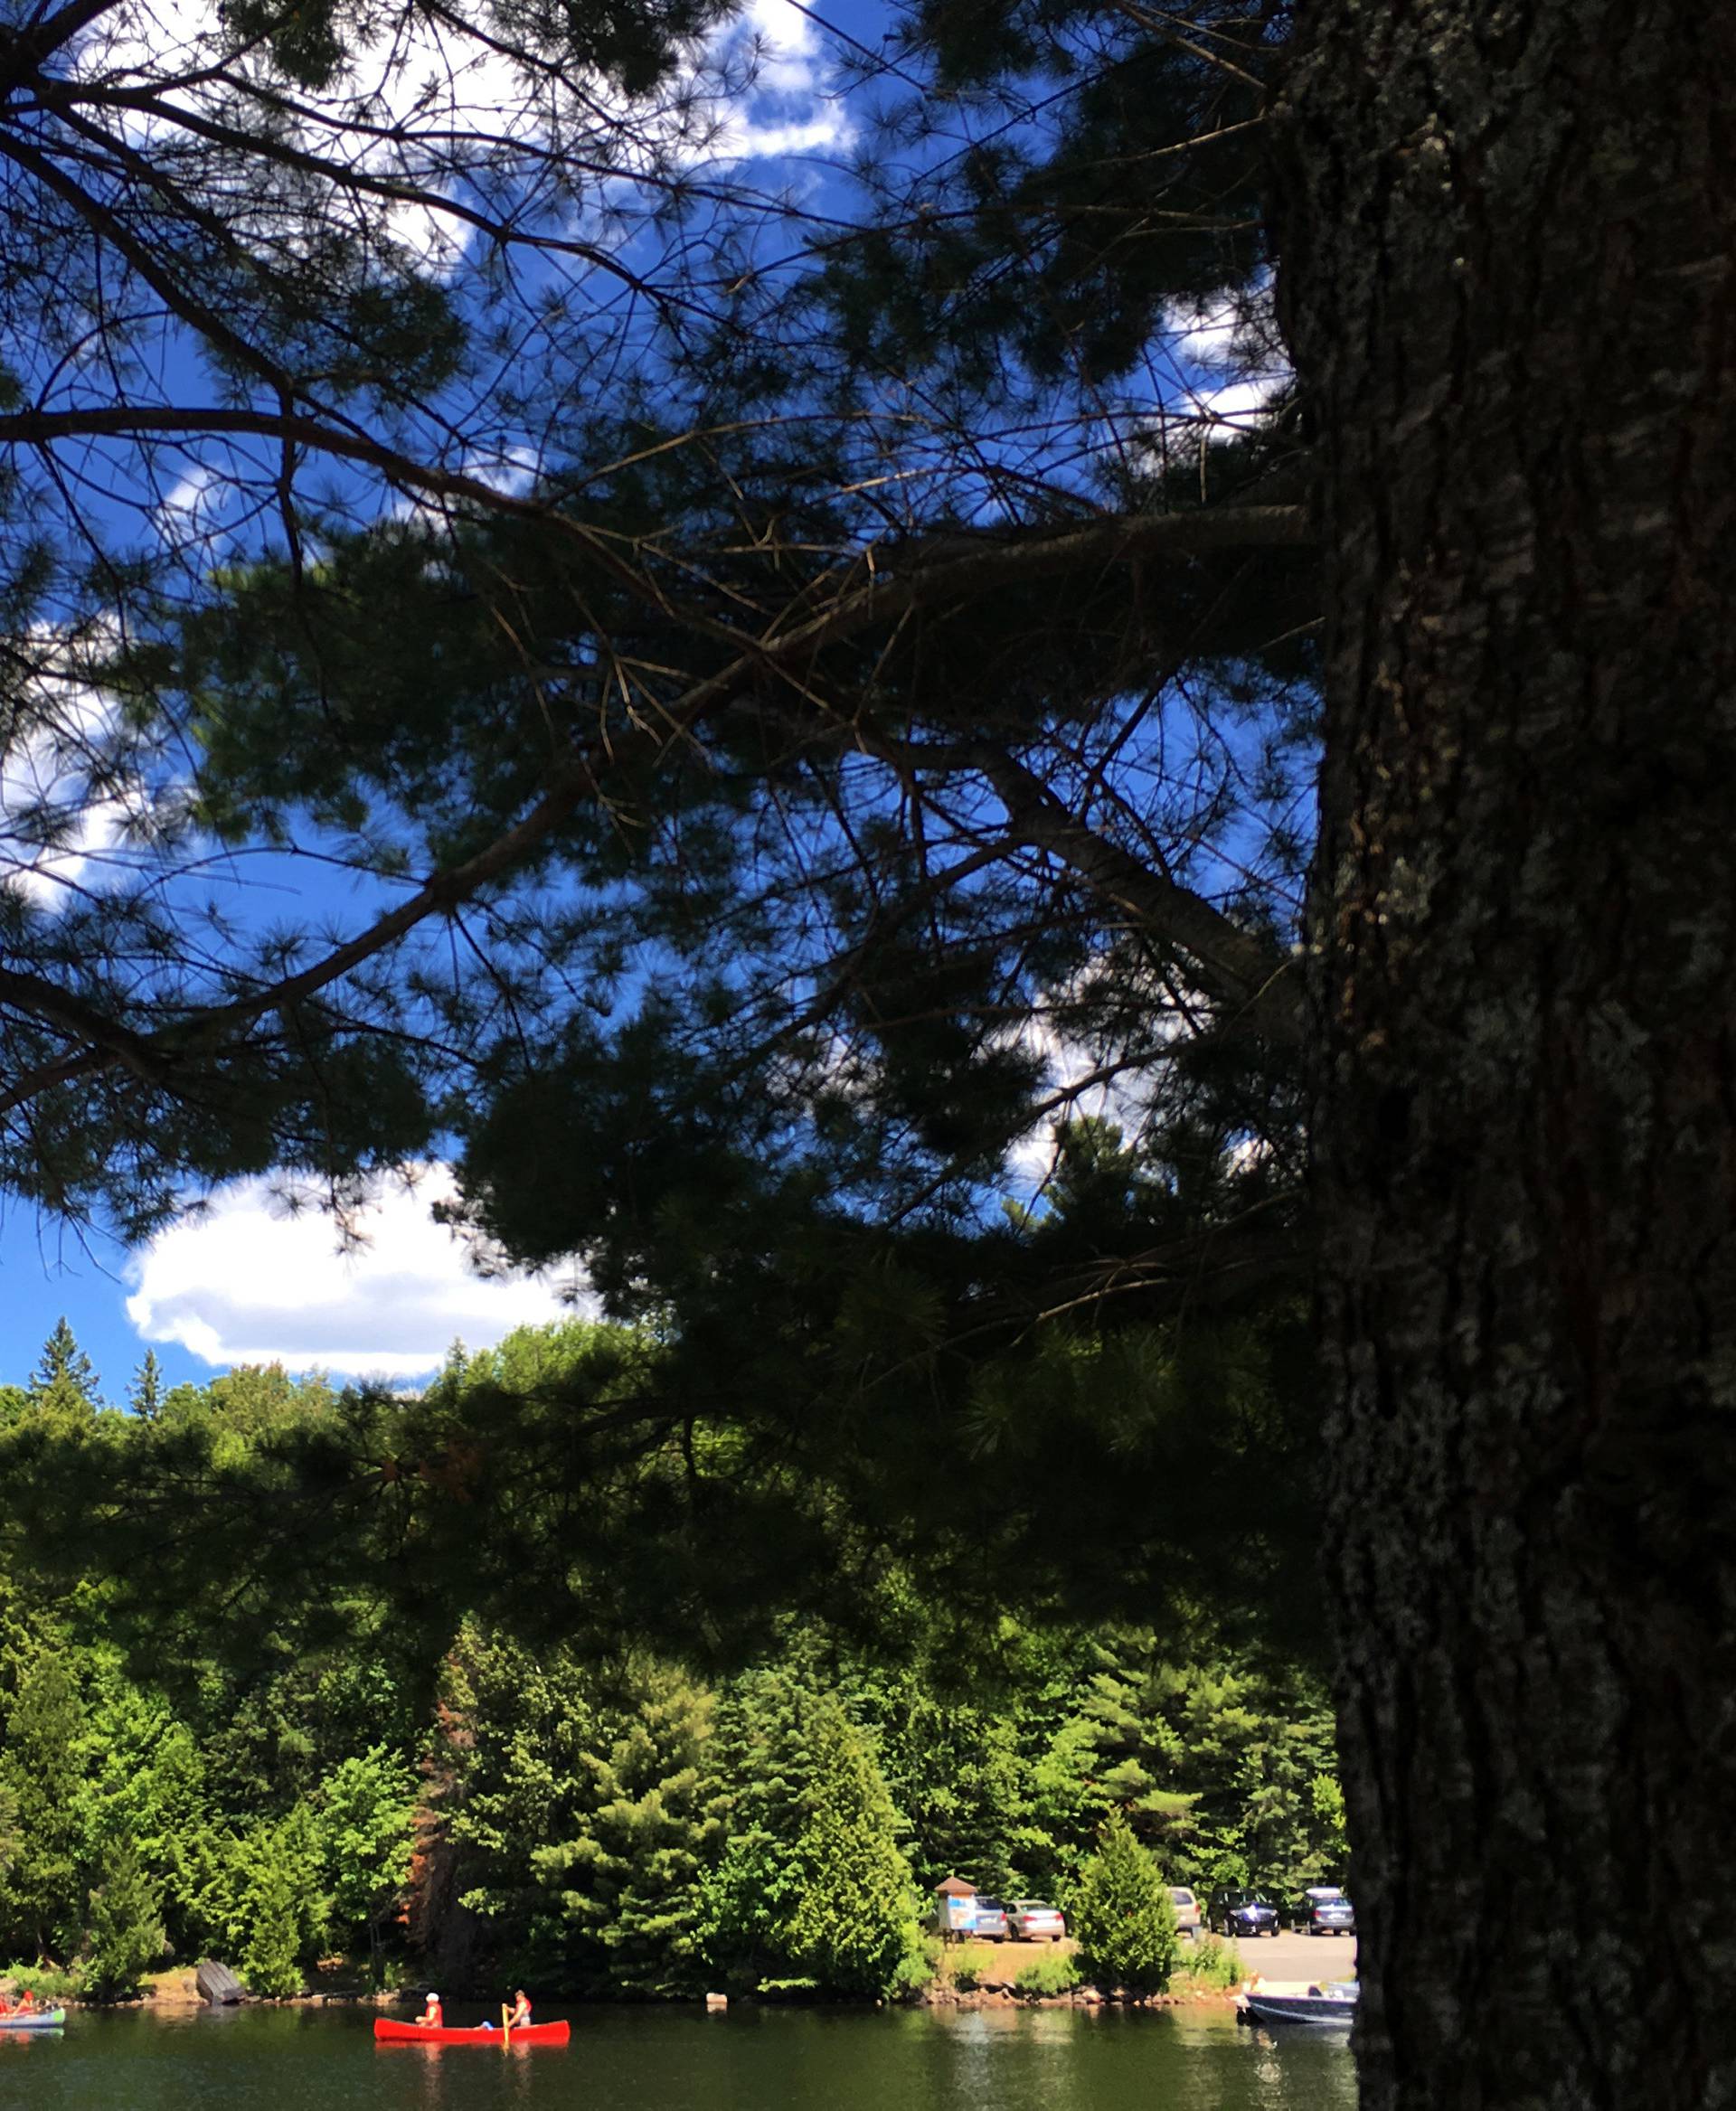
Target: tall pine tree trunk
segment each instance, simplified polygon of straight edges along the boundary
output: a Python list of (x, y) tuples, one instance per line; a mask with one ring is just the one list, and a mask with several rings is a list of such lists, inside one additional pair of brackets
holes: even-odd
[(1318, 444), (1331, 581), (1323, 825), (1314, 901), (1315, 990), (1324, 1045), (1316, 1151), (1326, 1262), (1321, 1313), (1334, 1392), (1331, 1557), (1365, 1993), (1359, 2029), (1365, 2109), (1542, 2106), (1681, 2111), (1736, 2103), (1736, 5), (1714, 0), (1313, 0), (1280, 118), (1282, 303)]

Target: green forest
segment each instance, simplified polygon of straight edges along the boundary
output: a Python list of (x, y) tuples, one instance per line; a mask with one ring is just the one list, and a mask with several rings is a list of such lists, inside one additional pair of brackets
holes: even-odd
[[(131, 1992), (153, 1971), (211, 1954), (233, 1963), (254, 1993), (288, 1995), (313, 1983), (492, 1984), (514, 1978), (567, 1998), (671, 1998), (709, 1990), (877, 1997), (920, 1993), (936, 1963), (921, 1921), (933, 1884), (957, 1872), (990, 1892), (1045, 1897), (1090, 1921), (1092, 1885), (1331, 1880), (1344, 1874), (1345, 1842), (1328, 1705), (1309, 1669), (1181, 1608), (1166, 1631), (1023, 1617), (958, 1601), (893, 1564), (877, 1571), (870, 1613), (852, 1629), (800, 1610), (776, 1616), (744, 1650), (674, 1649), (622, 1627), (576, 1645), (514, 1633), (460, 1607), (438, 1650), (385, 1593), (310, 1570), (272, 1618), (178, 1626), (168, 1605), (83, 1578), (56, 1585), (14, 1559), (0, 1581), (0, 1955), (21, 1978), (100, 1999)], [(17, 1458), (37, 1433), (231, 1472), (257, 1488), (263, 1461), (307, 1450), (340, 1424), (351, 1442), (364, 1403), (316, 1376), (240, 1368), (201, 1386), (165, 1387), (150, 1355), (114, 1404), (63, 1321), (24, 1383), (0, 1390), (5, 1443)], [(550, 1371), (600, 1355), (656, 1359), (656, 1343), (580, 1321), (522, 1333), (479, 1356), (456, 1351), (427, 1396), (365, 1402), (376, 1444), (392, 1421), (533, 1390)]]

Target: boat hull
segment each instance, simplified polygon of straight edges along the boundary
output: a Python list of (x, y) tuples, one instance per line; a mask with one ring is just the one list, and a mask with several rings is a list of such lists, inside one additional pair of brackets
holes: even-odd
[(1354, 1996), (1274, 1994), (1266, 1996), (1255, 1992), (1241, 1995), (1240, 2005), (1249, 2021), (1282, 2026), (1335, 2026), (1346, 2029), (1354, 2021), (1356, 2004)]
[(478, 2028), (429, 2027), (392, 2019), (377, 2019), (373, 2026), (376, 2042), (447, 2045), (565, 2045), (570, 2039), (570, 2025), (566, 2021), (522, 2026), (507, 2033), (497, 2027)]
[(55, 2008), (22, 2016), (0, 2016), (0, 2031), (14, 2032), (52, 2030), (62, 2027), (66, 2019), (64, 2008)]

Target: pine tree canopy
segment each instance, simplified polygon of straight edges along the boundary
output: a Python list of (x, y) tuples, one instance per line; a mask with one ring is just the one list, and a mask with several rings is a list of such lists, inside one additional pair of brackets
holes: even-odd
[[(777, 1143), (795, 1182), (817, 1142), (885, 1207), (976, 1182), (1094, 1075), (1143, 1074), (1222, 1012), (1284, 1039), (1313, 600), (1288, 420), (1278, 409), (1248, 433), (1194, 407), (1200, 303), (1216, 302), (1212, 358), (1263, 359), (1257, 120), (1280, 12), (1212, 10), (1205, 37), (1256, 54), (1255, 68), (1093, 10), (892, 15), (849, 108), (875, 150), (837, 163), (812, 206), (760, 184), (730, 130), (753, 105), (753, 52), (716, 8), (649, 4), (599, 15), (443, 11), (439, 26), (335, 5), (282, 21), (233, 10), (165, 53), (141, 0), (66, 7), (14, 42), (0, 144), (14, 175), (13, 270), (58, 298), (19, 303), (0, 431), (19, 558), (7, 582), (11, 752), (42, 796), (14, 802), (0, 1171), (47, 1206), (148, 1228), (193, 1181), (275, 1165), (335, 1189), (459, 1126), (478, 1221), (525, 1254), (609, 1238), (599, 1280), (624, 1283), (648, 1233), (590, 1195), (552, 1217), (521, 1191), (511, 1144), (527, 1120), (585, 1128), (653, 1060), (659, 1089), (637, 1113), (716, 1165)], [(216, 844), (251, 863), (286, 853), (354, 876), (350, 928), (280, 922), (203, 875)], [(95, 889), (73, 885), (96, 829), (107, 852)], [(428, 77), (410, 99), (401, 37)]]
[[(783, 189), (740, 137), (782, 77), (724, 10), (651, 4), (598, 17), (457, 10), (436, 30), (339, 6), (280, 21), (232, 11), (170, 56), (140, 33), (141, 0), (56, 15), (14, 52), (27, 93), (0, 112), (34, 267), (79, 296), (28, 317), (0, 430), (20, 532), (9, 738), (49, 788), (15, 812), (0, 1003), (0, 1179), (44, 1207), (145, 1234), (205, 1183), (261, 1171), (348, 1215), (382, 1168), (439, 1151), (460, 1168), (456, 1218), (484, 1258), (581, 1263), (611, 1316), (655, 1323), (665, 1343), (650, 1397), (607, 1402), (608, 1455), (683, 1458), (635, 1484), (683, 1519), (694, 1579), (751, 1513), (819, 1564), (848, 1516), (859, 1546), (992, 1538), (1030, 1591), (1127, 1611), (1177, 1586), (1308, 1609), (1309, 1510), (1295, 941), (1313, 732), (1315, 568), (1270, 307), (1259, 127), (1283, 10), (1207, 7), (1189, 36), (1089, 9), (891, 10), (868, 44), (819, 36), (802, 61), (848, 118), (821, 179)], [(400, 31), (428, 66), (428, 92), (411, 100), (384, 58)], [(269, 891), (324, 873), (300, 919)], [(112, 357), (66, 360), (72, 316)], [(495, 1402), (533, 1455), (537, 1417)], [(65, 495), (101, 464), (102, 506)]]

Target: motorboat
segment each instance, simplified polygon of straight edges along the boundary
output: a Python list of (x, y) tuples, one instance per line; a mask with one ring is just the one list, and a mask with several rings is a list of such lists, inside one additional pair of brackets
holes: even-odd
[(1290, 1984), (1266, 1984), (1255, 1980), (1238, 1997), (1239, 2020), (1261, 2024), (1348, 2026), (1354, 2019), (1359, 1993), (1358, 1984), (1354, 1980)]

